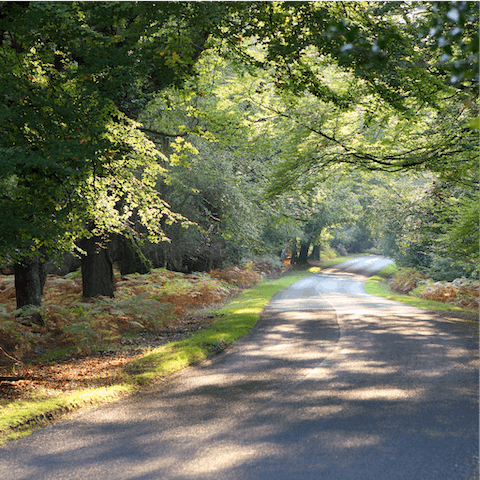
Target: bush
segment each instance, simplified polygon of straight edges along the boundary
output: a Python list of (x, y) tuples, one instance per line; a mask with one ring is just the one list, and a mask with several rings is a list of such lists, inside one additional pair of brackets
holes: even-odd
[(479, 282), (463, 278), (459, 278), (451, 282), (436, 282), (427, 286), (420, 295), (421, 298), (437, 301), (445, 303), (450, 303), (463, 308), (466, 308), (479, 311)]
[(321, 260), (328, 260), (333, 259), (338, 257), (337, 251), (335, 250), (331, 247), (327, 245), (328, 246), (322, 246), (321, 249)]
[(428, 269), (431, 266), (432, 260), (430, 253), (428, 253), (428, 246), (426, 245), (411, 243), (406, 247), (401, 249), (396, 253), (394, 257), (396, 262), (399, 267), (412, 268), (416, 268), (421, 269), (424, 271)]
[(248, 286), (258, 283), (261, 279), (261, 275), (253, 268), (253, 263), (251, 262), (245, 266), (241, 267), (237, 266), (233, 266), (220, 270), (213, 270), (209, 272), (211, 276), (217, 279), (239, 287)]
[(416, 288), (422, 280), (426, 279), (419, 271), (413, 268), (400, 268), (396, 272), (392, 281), (390, 285), (391, 290), (395, 292), (405, 294), (410, 292)]
[(427, 275), (434, 280), (439, 281), (446, 281), (450, 282), (458, 278), (465, 277), (469, 274), (462, 267), (454, 264), (452, 259), (448, 258), (436, 258), (428, 269), (427, 271)]

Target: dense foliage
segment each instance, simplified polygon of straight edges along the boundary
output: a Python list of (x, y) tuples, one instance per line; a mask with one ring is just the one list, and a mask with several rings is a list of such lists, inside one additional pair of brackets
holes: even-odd
[[(160, 171), (155, 157), (160, 154), (138, 129), (131, 114), (142, 105), (148, 92), (179, 82), (188, 74), (197, 52), (192, 46), (178, 44), (187, 37), (187, 32), (178, 39), (172, 28), (187, 30), (189, 42), (195, 42), (200, 32), (192, 26), (189, 14), (176, 21), (179, 5), (168, 3), (161, 9), (150, 4), (122, 3), (71, 3), (1, 2), (0, 9), (1, 67), (0, 90), (2, 98), (0, 119), (1, 145), (2, 216), (1, 220), (2, 256), (10, 262), (20, 260), (38, 249), (50, 253), (58, 248), (72, 249), (76, 238), (84, 234), (86, 224), (93, 221), (100, 231), (125, 229), (132, 210), (136, 209), (154, 237), (162, 233), (155, 219), (170, 213), (164, 202), (150, 187)], [(158, 28), (170, 22), (170, 28)], [(178, 50), (175, 60), (171, 57)]]
[[(37, 294), (43, 287), (41, 266), (47, 258), (74, 250), (89, 258), (103, 254), (107, 280), (112, 283), (111, 264), (126, 252), (113, 254), (114, 234), (127, 238), (129, 254), (147, 270), (149, 264), (181, 271), (206, 270), (255, 254), (276, 253), (289, 249), (302, 261), (318, 255), (318, 246), (331, 244), (344, 250), (357, 251), (377, 245), (404, 266), (416, 266), (437, 277), (478, 274), (478, 10), (473, 2), (0, 2), (0, 257), (3, 264), (34, 271)], [(140, 254), (142, 239), (148, 240)]]

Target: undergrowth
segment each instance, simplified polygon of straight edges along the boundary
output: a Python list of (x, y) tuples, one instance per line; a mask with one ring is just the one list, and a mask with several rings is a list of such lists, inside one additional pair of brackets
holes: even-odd
[(479, 281), (471, 280), (464, 278), (460, 278), (450, 282), (438, 282), (426, 281), (418, 288), (412, 292), (421, 298), (455, 305), (460, 307), (478, 311), (479, 309)]
[(426, 278), (417, 270), (413, 268), (398, 268), (393, 264), (366, 282), (366, 292), (421, 306), (428, 308), (443, 308), (439, 305), (444, 304), (445, 308), (470, 310), (479, 312), (479, 281), (460, 278), (450, 282), (443, 281), (435, 282), (431, 279)]
[[(81, 281), (79, 274), (70, 274), (64, 277), (49, 276), (46, 283), (42, 306), (35, 309), (44, 320), (44, 325), (39, 325), (32, 321), (24, 325), (16, 318), (15, 293), (12, 276), (0, 276), (0, 363), (35, 361), (46, 361), (71, 355), (87, 355), (107, 349), (121, 348), (122, 339), (140, 332), (156, 332), (174, 322), (175, 318), (192, 310), (221, 302), (228, 296), (238, 290), (237, 286), (251, 285), (259, 281), (260, 276), (251, 265), (244, 267), (235, 267), (235, 283), (230, 271), (216, 272), (212, 275), (204, 274), (184, 274), (157, 268), (147, 275), (134, 274), (121, 277), (115, 272), (115, 298), (100, 297), (92, 299), (83, 299)], [(23, 318), (28, 318), (29, 311), (23, 313)]]
[(391, 289), (395, 292), (405, 294), (410, 292), (416, 288), (422, 280), (426, 279), (422, 274), (413, 268), (403, 268), (396, 271), (390, 284)]

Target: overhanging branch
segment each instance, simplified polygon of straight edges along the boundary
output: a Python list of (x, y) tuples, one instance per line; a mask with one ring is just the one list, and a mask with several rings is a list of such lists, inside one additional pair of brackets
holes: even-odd
[[(433, 160), (452, 156), (459, 153), (463, 153), (468, 149), (459, 147), (457, 142), (458, 136), (454, 135), (445, 139), (442, 145), (424, 146), (414, 148), (392, 155), (377, 156), (366, 152), (362, 152), (347, 145), (333, 136), (326, 133), (303, 122), (289, 114), (270, 107), (265, 107), (282, 117), (292, 121), (311, 132), (316, 134), (335, 145), (343, 149), (345, 158), (339, 160), (343, 163), (351, 164), (363, 167), (372, 170), (378, 170), (390, 172), (396, 172), (421, 166)], [(320, 164), (326, 166), (336, 161), (342, 153), (331, 154), (332, 160)], [(348, 157), (353, 158), (348, 161)]]
[(144, 133), (148, 133), (159, 136), (166, 137), (170, 138), (183, 137), (187, 136), (189, 134), (188, 132), (176, 133), (172, 134), (161, 131), (143, 127), (138, 128)]

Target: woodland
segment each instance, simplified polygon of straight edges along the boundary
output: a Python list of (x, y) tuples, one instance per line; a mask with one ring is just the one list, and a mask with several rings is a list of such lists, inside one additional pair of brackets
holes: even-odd
[(113, 2), (0, 2), (0, 268), (13, 282), (16, 305), (0, 304), (0, 314), (13, 336), (20, 324), (48, 325), (49, 313), (42, 305), (47, 274), (77, 278), (82, 299), (99, 298), (107, 306), (117, 294), (115, 271), (120, 281), (161, 271), (202, 277), (203, 273), (242, 265), (253, 258), (290, 258), (291, 264), (302, 265), (333, 250), (342, 254), (375, 251), (394, 258), (397, 266), (434, 281), (478, 280), (479, 245), (478, 92), (478, 2), (282, 2)]

